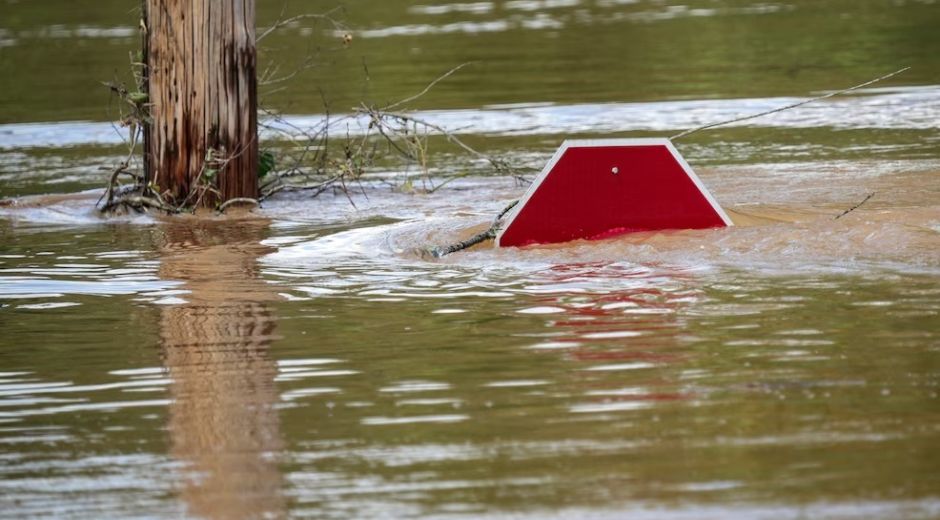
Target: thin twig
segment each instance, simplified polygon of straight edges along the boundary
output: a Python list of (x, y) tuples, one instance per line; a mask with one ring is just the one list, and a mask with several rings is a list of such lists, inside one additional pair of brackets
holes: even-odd
[[(274, 66), (266, 70), (262, 76), (258, 80), (258, 87), (265, 87), (287, 82), (296, 77), (302, 72), (314, 68), (318, 65), (319, 51), (315, 53), (310, 54), (304, 58), (303, 62), (299, 65), (291, 72), (278, 77), (276, 76), (280, 69), (279, 65)], [(265, 90), (265, 95), (270, 95), (281, 89)]]
[(128, 155), (118, 166), (114, 168), (110, 177), (106, 191), (96, 202), (96, 206), (100, 204), (102, 200), (106, 198), (106, 207), (110, 205), (114, 199), (115, 191), (120, 174), (127, 174), (137, 178), (134, 173), (129, 171), (128, 169), (135, 153), (140, 131), (141, 130), (138, 124), (132, 122), (130, 125), (130, 140), (128, 144)]
[(464, 172), (459, 174), (453, 175), (443, 180), (441, 183), (431, 187), (427, 192), (428, 194), (432, 194), (436, 192), (450, 183), (454, 181), (468, 176), (470, 172)]
[(795, 108), (814, 102), (851, 92), (890, 78), (908, 70), (912, 67), (905, 67), (894, 72), (852, 87), (810, 99), (797, 103), (760, 113), (737, 118), (725, 121), (707, 124), (699, 127), (687, 130), (669, 138), (673, 141), (700, 131), (716, 127), (744, 121), (776, 113)]
[(295, 16), (285, 19), (279, 19), (270, 27), (266, 29), (263, 33), (256, 38), (256, 43), (261, 41), (266, 37), (277, 30), (298, 21), (309, 19), (325, 20), (331, 24), (336, 30), (346, 30), (343, 25), (330, 16), (338, 11), (343, 10), (342, 6), (338, 6), (325, 13), (319, 14), (308, 13)]
[(314, 190), (314, 198), (340, 179), (343, 175), (337, 175), (333, 177), (317, 184), (299, 185), (284, 183), (275, 186), (261, 195), (258, 200), (262, 202), (280, 191), (305, 191)]
[(398, 120), (403, 124), (411, 123), (425, 128), (433, 130), (444, 136), (448, 141), (458, 146), (467, 152), (490, 163), (496, 171), (517, 175), (517, 169), (505, 161), (490, 156), (479, 151), (468, 145), (449, 131), (440, 126), (425, 120), (413, 117), (407, 114), (386, 112), (364, 106), (364, 113), (369, 115), (374, 123), (381, 125), (388, 119)]
[(875, 195), (875, 191), (866, 196), (863, 200), (854, 206), (846, 210), (839, 215), (834, 218), (834, 220), (837, 220), (859, 208), (863, 205)]
[(437, 84), (463, 68), (474, 63), (475, 62), (465, 62), (453, 68), (444, 74), (435, 79), (429, 84), (419, 93), (410, 97), (399, 101), (383, 108), (382, 111), (387, 111), (407, 104), (418, 99), (427, 93)]

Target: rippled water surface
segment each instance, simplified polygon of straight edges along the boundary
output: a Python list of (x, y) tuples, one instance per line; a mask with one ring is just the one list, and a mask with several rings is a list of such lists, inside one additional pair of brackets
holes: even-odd
[[(98, 216), (92, 209), (110, 165), (123, 154), (100, 82), (122, 74), (136, 38), (134, 13), (125, 1), (0, 2), (0, 516), (76, 518), (831, 518), (940, 518), (940, 96), (940, 5), (933, 1), (563, 0), (437, 2), (357, 1), (337, 15), (344, 27), (298, 24), (266, 41), (261, 63), (297, 64), (311, 49), (323, 49), (323, 62), (265, 98), (294, 127), (317, 125), (327, 111), (340, 118), (362, 99), (382, 103), (412, 95), (455, 64), (474, 62), (415, 102), (418, 116), (447, 127), (482, 149), (538, 170), (565, 137), (670, 136), (688, 127), (785, 105), (911, 65), (914, 69), (881, 85), (796, 110), (693, 136), (675, 143), (737, 225), (729, 229), (639, 234), (562, 246), (498, 249), (485, 245), (437, 261), (420, 250), (473, 234), (527, 187), (519, 179), (489, 175), (485, 165), (438, 142), (430, 179), (391, 163), (347, 193), (284, 194), (251, 213), (221, 217)], [(259, 24), (278, 17), (278, 3), (262, 3)], [(430, 195), (401, 187), (429, 188), (456, 174), (460, 177)], [(362, 122), (348, 118), (341, 132), (360, 133)], [(835, 216), (874, 194), (864, 205), (837, 220)], [(344, 49), (337, 36), (349, 32), (354, 42)]]

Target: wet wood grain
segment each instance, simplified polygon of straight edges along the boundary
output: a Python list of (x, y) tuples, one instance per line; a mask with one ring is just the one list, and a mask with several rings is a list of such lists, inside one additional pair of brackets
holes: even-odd
[(257, 175), (258, 166), (255, 7), (255, 0), (144, 0), (146, 28), (145, 49), (153, 121), (145, 133), (146, 166), (148, 179), (178, 200), (185, 199), (202, 174), (211, 150), (218, 163), (216, 187), (220, 195), (203, 198), (203, 205), (212, 205), (233, 198), (258, 196)]

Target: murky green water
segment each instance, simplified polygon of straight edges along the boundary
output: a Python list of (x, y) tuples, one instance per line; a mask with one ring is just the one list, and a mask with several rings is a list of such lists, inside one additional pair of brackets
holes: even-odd
[[(323, 48), (323, 63), (265, 98), (299, 126), (317, 124), (326, 98), (333, 113), (348, 112), (361, 98), (380, 103), (407, 97), (456, 64), (476, 62), (419, 99), (415, 107), (481, 148), (538, 168), (565, 137), (670, 135), (691, 126), (770, 108), (912, 65), (913, 70), (873, 89), (742, 125), (696, 135), (678, 146), (717, 198), (743, 225), (723, 230), (640, 235), (557, 247), (498, 250), (486, 247), (431, 262), (409, 252), (415, 247), (446, 241), (484, 223), (526, 188), (510, 178), (471, 175), (429, 196), (396, 192), (403, 171), (391, 171), (350, 195), (281, 196), (251, 218), (163, 221), (144, 216), (103, 220), (91, 210), (96, 193), (0, 209), (0, 517), (151, 518), (940, 518), (940, 119), (940, 5), (932, 1), (755, 1), (535, 0), (455, 3), (355, 2), (339, 15), (354, 38), (349, 49), (325, 25), (296, 27), (265, 41), (263, 63), (297, 64), (310, 49)], [(107, 93), (95, 82), (122, 75), (135, 44), (133, 2), (0, 1), (0, 197), (93, 190), (105, 180), (98, 167), (121, 155), (120, 139), (109, 124)], [(477, 162), (443, 147), (434, 174), (487, 173)], [(278, 17), (279, 3), (262, 2), (262, 25)], [(839, 221), (831, 218), (874, 191), (871, 201)], [(329, 2), (307, 2), (292, 9), (330, 9)]]

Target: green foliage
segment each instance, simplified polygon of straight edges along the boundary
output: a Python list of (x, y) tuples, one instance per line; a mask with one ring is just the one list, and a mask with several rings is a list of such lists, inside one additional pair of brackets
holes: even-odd
[(276, 156), (269, 150), (264, 150), (259, 153), (259, 163), (258, 174), (259, 178), (263, 177), (274, 170), (276, 166)]
[(128, 92), (128, 98), (134, 105), (139, 106), (143, 105), (149, 101), (149, 97), (147, 93), (141, 92)]

